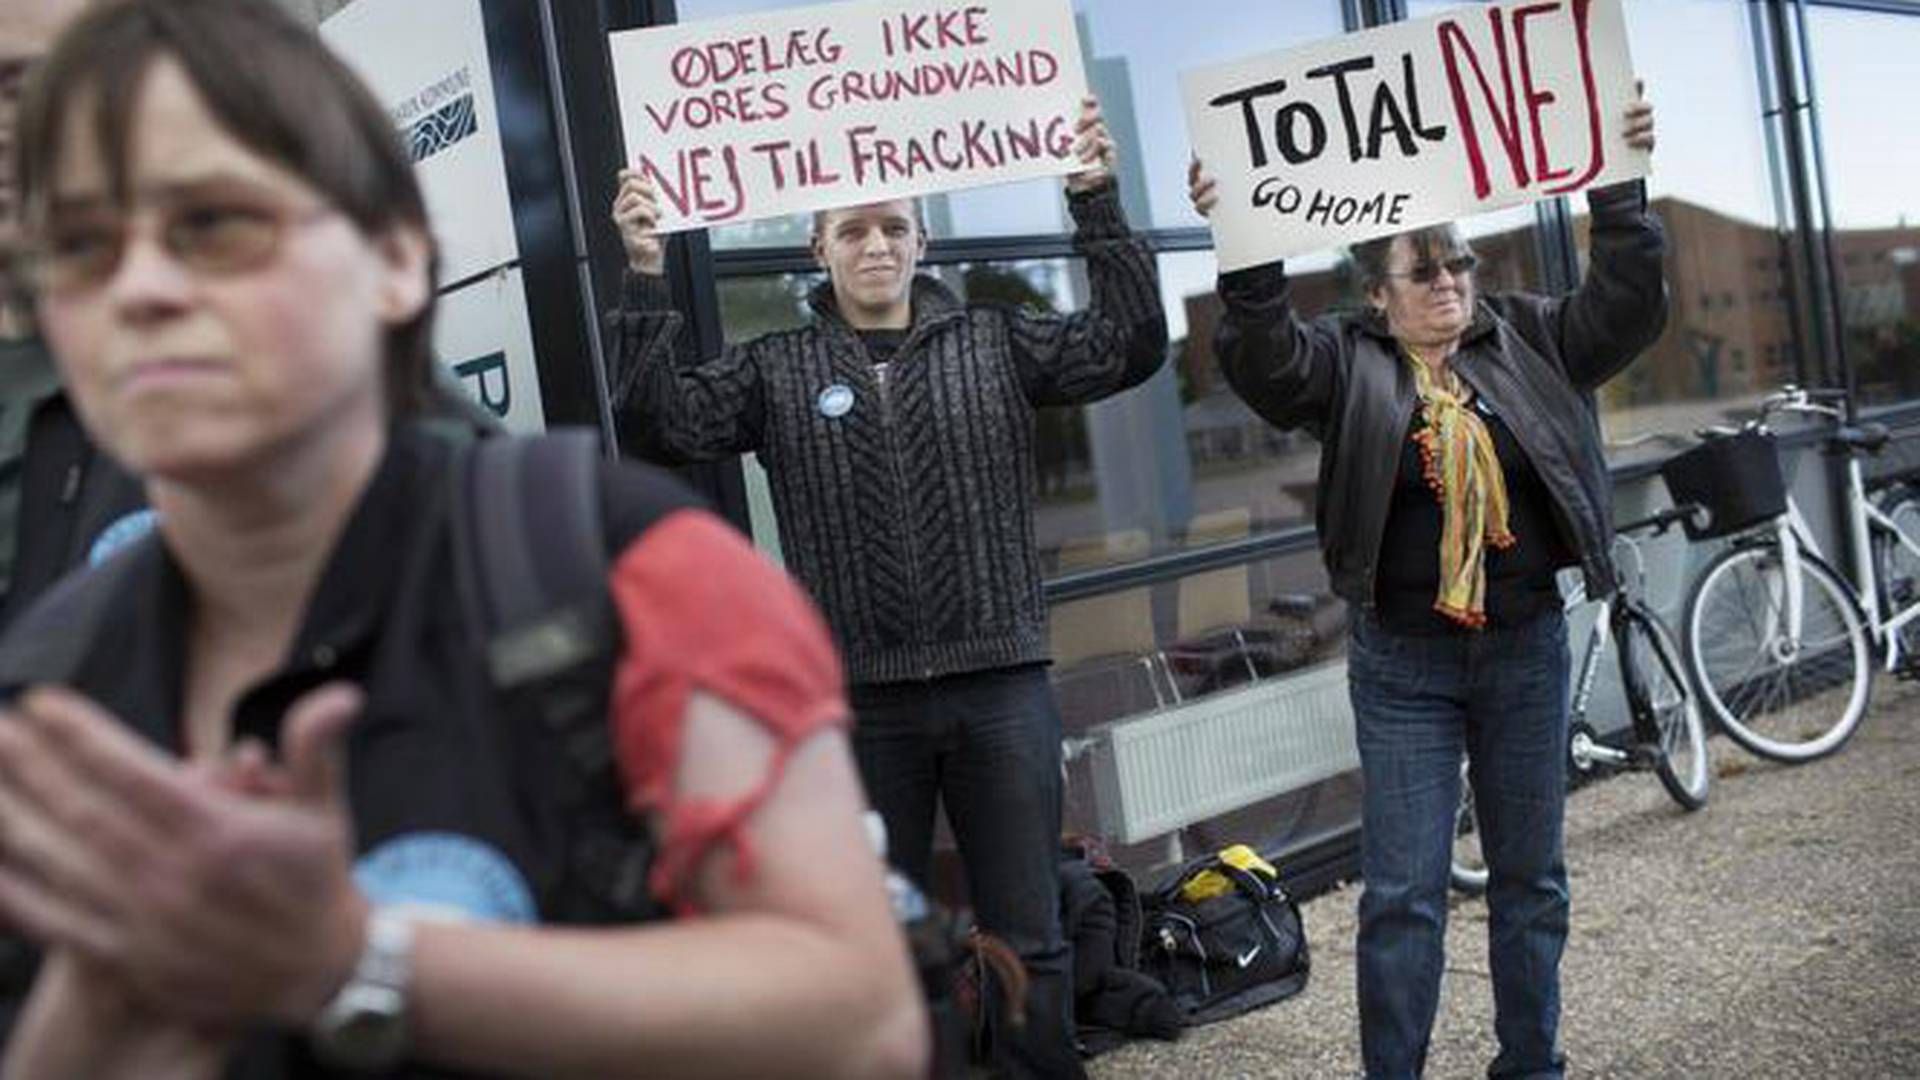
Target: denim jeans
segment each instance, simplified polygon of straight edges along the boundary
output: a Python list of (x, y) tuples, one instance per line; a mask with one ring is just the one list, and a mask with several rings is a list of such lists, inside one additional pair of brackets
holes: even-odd
[(1024, 1031), (995, 1016), (994, 1073), (1002, 1077), (1083, 1077), (1074, 1039), (1070, 950), (1060, 926), (1058, 868), (1062, 806), (1060, 720), (1045, 666), (1036, 664), (905, 683), (856, 685), (851, 695), (856, 717), (853, 744), (868, 797), (888, 825), (890, 862), (924, 887), (930, 870), (936, 806), (943, 801), (968, 878), (975, 915), (983, 928), (1001, 938), (1022, 957), (1031, 980)]
[(1565, 617), (1555, 611), (1517, 627), (1431, 636), (1393, 634), (1365, 615), (1355, 622), (1349, 656), (1350, 689), (1363, 777), (1362, 874), (1357, 953), (1363, 1057), (1370, 1078), (1417, 1077), (1424, 1067), (1441, 981), (1452, 838), (1462, 753), (1467, 755), (1489, 878), (1489, 955), (1499, 1052), (1488, 1073), (1494, 1077), (1561, 1077), (1565, 1066), (1556, 1044), (1559, 1015), (1559, 966), (1567, 936), (1569, 903), (1563, 849), (1569, 662)]

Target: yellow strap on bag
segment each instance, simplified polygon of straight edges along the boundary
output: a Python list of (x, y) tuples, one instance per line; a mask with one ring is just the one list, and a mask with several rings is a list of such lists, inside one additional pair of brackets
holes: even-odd
[[(1210, 869), (1194, 875), (1180, 890), (1180, 897), (1189, 902), (1198, 902), (1229, 893), (1233, 890), (1232, 882), (1223, 874)], [(1278, 880), (1278, 870), (1245, 844), (1235, 844), (1220, 851), (1217, 856), (1221, 862), (1247, 872), (1261, 874), (1271, 880)]]

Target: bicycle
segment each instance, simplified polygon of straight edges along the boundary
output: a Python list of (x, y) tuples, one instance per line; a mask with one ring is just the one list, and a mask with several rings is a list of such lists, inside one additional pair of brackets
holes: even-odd
[[(1615, 544), (1617, 587), (1611, 595), (1600, 597), (1593, 630), (1587, 644), (1569, 710), (1568, 765), (1573, 776), (1632, 770), (1653, 770), (1670, 796), (1687, 812), (1705, 805), (1711, 778), (1704, 723), (1679, 648), (1663, 622), (1644, 601), (1644, 560), (1633, 534), (1643, 532), (1658, 536), (1696, 512), (1692, 506), (1681, 506), (1617, 527)], [(1604, 650), (1616, 642), (1622, 689), (1628, 708), (1632, 738), (1624, 748), (1604, 741), (1586, 720)], [(1480, 854), (1469, 763), (1463, 757), (1461, 796), (1455, 819), (1455, 840), (1449, 877), (1455, 890), (1475, 895), (1485, 891), (1488, 873)], [(1569, 591), (1565, 605), (1569, 611), (1588, 600), (1583, 583)]]
[[(1726, 463), (1743, 476), (1731, 485), (1766, 489), (1747, 503), (1765, 513), (1733, 514), (1738, 520), (1688, 532), (1691, 537), (1731, 535), (1731, 544), (1695, 577), (1686, 605), (1682, 635), (1694, 681), (1711, 714), (1732, 739), (1756, 755), (1788, 763), (1811, 761), (1839, 750), (1865, 717), (1874, 674), (1873, 648), (1880, 647), (1886, 670), (1911, 673), (1920, 650), (1920, 495), (1905, 485), (1892, 490), (1879, 506), (1869, 496), (1861, 461), (1892, 441), (1883, 424), (1848, 424), (1845, 391), (1788, 387), (1764, 399), (1757, 415), (1737, 428), (1708, 428), (1706, 443), (1682, 458), (1700, 455), (1695, 476), (1680, 469), (1676, 502), (1696, 496), (1718, 515), (1727, 493)], [(1783, 482), (1769, 420), (1778, 413), (1808, 414), (1833, 426), (1825, 446), (1846, 458), (1843, 519), (1859, 581), (1850, 581), (1828, 561)]]

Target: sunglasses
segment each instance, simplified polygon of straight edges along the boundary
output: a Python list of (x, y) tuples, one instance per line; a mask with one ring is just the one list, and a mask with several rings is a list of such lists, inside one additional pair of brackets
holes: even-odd
[(1423, 261), (1406, 271), (1386, 271), (1385, 276), (1395, 278), (1406, 278), (1419, 285), (1430, 285), (1438, 280), (1442, 269), (1455, 278), (1472, 273), (1477, 267), (1480, 259), (1474, 253), (1466, 252), (1449, 257), (1439, 262)]
[[(155, 208), (157, 242), (170, 257), (196, 276), (215, 278), (239, 275), (263, 268), (273, 261), (289, 231), (326, 220), (337, 213), (332, 206), (286, 207), (252, 199), (190, 198)], [(20, 256), (21, 277), (32, 289), (51, 294), (83, 292), (104, 286), (120, 268), (128, 248), (132, 214), (83, 212), (55, 216)]]

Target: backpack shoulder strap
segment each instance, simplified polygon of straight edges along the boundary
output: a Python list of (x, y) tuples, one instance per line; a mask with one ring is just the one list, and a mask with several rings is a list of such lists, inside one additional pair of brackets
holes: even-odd
[[(148, 522), (127, 529), (131, 516), (146, 509), (145, 495), (140, 482), (94, 445), (87, 443), (75, 465), (79, 485), (74, 498), (72, 526), (65, 566), (70, 567), (88, 565), (102, 546), (103, 530), (118, 526), (114, 531), (140, 535), (151, 529), (151, 510), (142, 515)], [(104, 546), (111, 549), (116, 536)]]
[(602, 503), (600, 441), (593, 430), (567, 430), (539, 437), (481, 439), (456, 448), (451, 483), (452, 548), (459, 598), (497, 699), (514, 715), (537, 719), (565, 759), (569, 874), (580, 890), (560, 915), (569, 922), (645, 917), (655, 909), (645, 884), (653, 850), (644, 826), (626, 810), (608, 717), (609, 688), (620, 645), (619, 627), (607, 579), (610, 563)]
[(514, 690), (539, 681), (607, 651), (611, 643), (606, 576), (609, 560), (603, 526), (598, 476), (600, 450), (595, 432), (570, 430), (539, 437), (476, 440), (456, 450), (452, 492), (455, 575), (470, 622), (478, 631), (490, 678), (499, 690)]
[(158, 556), (159, 536), (149, 533), (96, 567), (71, 572), (41, 596), (0, 641), (0, 693), (10, 694), (33, 683), (68, 683), (78, 677), (109, 616), (130, 586), (141, 562)]

